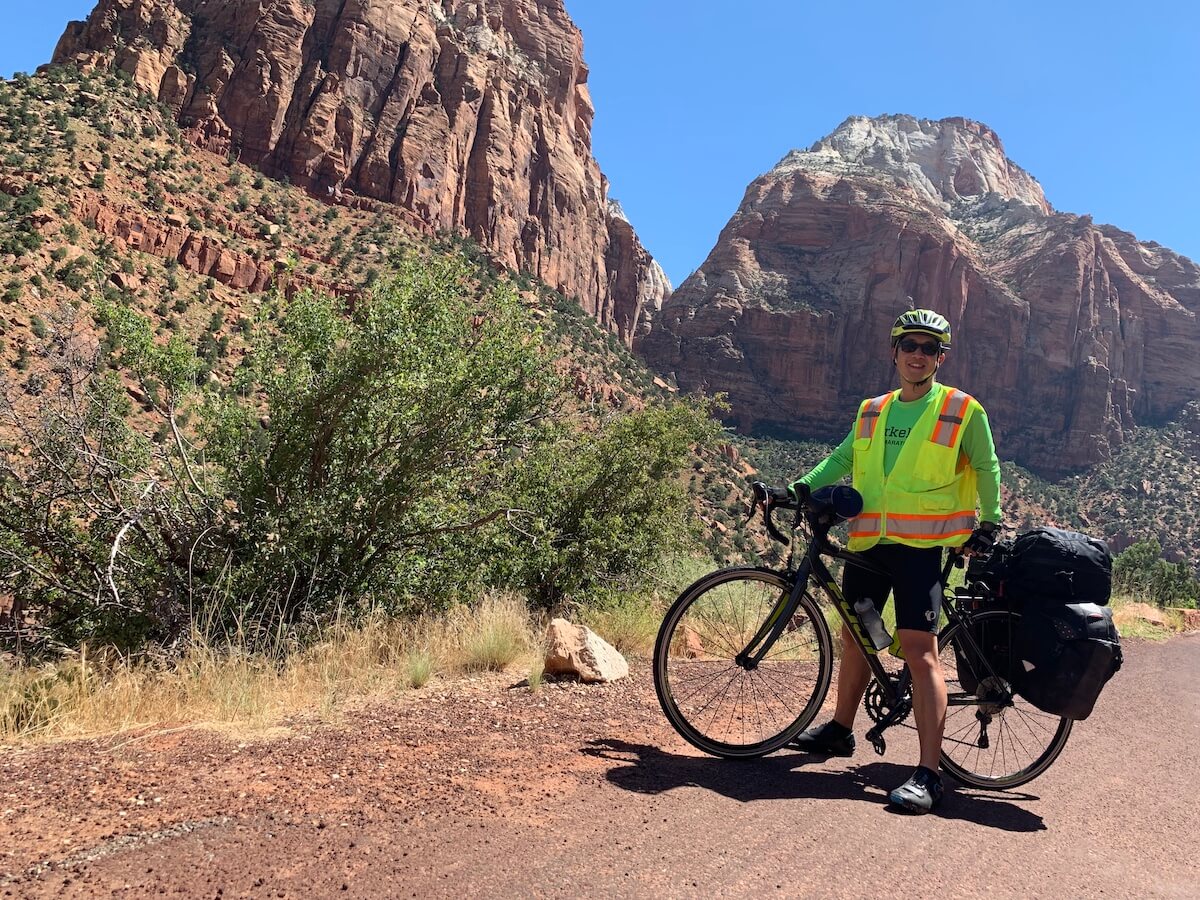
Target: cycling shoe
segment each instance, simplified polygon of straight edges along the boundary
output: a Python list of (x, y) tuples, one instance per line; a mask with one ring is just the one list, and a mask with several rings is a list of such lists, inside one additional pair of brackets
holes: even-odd
[(835, 721), (831, 720), (823, 725), (811, 728), (801, 733), (787, 746), (806, 752), (831, 756), (848, 757), (854, 753), (856, 745), (853, 733)]
[(907, 782), (890, 792), (889, 801), (893, 804), (911, 812), (920, 814), (929, 812), (942, 800), (944, 789), (940, 775), (921, 765), (914, 773)]

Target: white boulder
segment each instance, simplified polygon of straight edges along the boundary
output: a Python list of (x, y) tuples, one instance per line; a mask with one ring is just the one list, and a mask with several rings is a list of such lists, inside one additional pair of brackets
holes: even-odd
[(560, 675), (574, 675), (584, 682), (590, 683), (614, 681), (629, 675), (629, 667), (623, 656), (611, 645), (585, 626), (574, 625), (565, 619), (557, 618), (552, 620), (547, 630), (544, 670), (547, 674)]

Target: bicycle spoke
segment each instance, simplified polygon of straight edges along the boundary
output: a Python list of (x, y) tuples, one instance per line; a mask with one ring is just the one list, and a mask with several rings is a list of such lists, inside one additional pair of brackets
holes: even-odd
[[(1041, 712), (1027, 703), (999, 673), (1010, 674), (1015, 671), (1011, 650), (1019, 614), (1002, 609), (980, 611), (949, 631), (940, 652), (948, 683), (959, 682), (962, 674), (987, 673), (975, 679), (975, 692), (955, 692), (954, 699), (964, 701), (948, 708), (943, 746), (942, 766), (957, 778), (977, 787), (1013, 787), (1031, 780), (1047, 768), (1059, 754), (1070, 731), (1070, 721)], [(977, 650), (958, 638), (963, 628), (971, 628)], [(988, 654), (983, 662), (975, 659), (976, 652)], [(986, 733), (987, 747), (979, 746)]]
[(788, 734), (800, 730), (818, 710), (829, 683), (832, 665), (830, 639), (816, 608), (807, 597), (756, 666), (745, 668), (733, 661), (789, 596), (789, 585), (778, 576), (758, 570), (734, 570), (698, 584), (707, 586), (685, 593), (668, 614), (656, 645), (655, 682), (663, 708), (684, 737), (702, 749), (722, 755), (757, 755), (783, 743)]

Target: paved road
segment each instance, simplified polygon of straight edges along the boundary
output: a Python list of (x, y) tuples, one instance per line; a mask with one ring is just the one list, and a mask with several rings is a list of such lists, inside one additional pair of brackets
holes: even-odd
[(86, 803), (107, 810), (95, 788), (55, 802), (48, 766), (66, 768), (79, 749), (19, 753), (0, 773), (26, 802), (7, 821), (17, 826), (0, 895), (238, 896), (601, 897), (779, 896), (855, 897), (894, 894), (957, 897), (1200, 897), (1200, 838), (1197, 827), (1200, 635), (1160, 644), (1129, 644), (1124, 667), (1049, 773), (1014, 793), (955, 790), (933, 816), (909, 817), (886, 808), (886, 790), (905, 779), (915, 755), (915, 736), (900, 734), (882, 758), (861, 747), (855, 759), (818, 762), (788, 751), (757, 762), (729, 763), (698, 756), (665, 728), (642, 666), (622, 688), (547, 687), (535, 694), (485, 682), (455, 689), (288, 740), (237, 746), (213, 736), (159, 742), (119, 761), (90, 767), (116, 793), (148, 780), (168, 798), (129, 830), (88, 836)]

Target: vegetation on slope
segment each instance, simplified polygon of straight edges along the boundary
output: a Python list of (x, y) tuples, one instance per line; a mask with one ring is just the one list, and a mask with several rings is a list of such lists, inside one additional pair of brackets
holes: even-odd
[[(572, 302), (529, 279), (495, 271), (469, 240), (447, 237), (432, 248), (381, 207), (367, 213), (319, 204), (295, 189), (188, 146), (167, 118), (116, 76), (57, 70), (2, 88), (0, 113), (18, 148), (5, 163), (4, 265), (15, 275), (8, 302), (30, 318), (14, 317), (17, 354), (6, 375), (0, 545), (6, 564), (8, 643), (28, 652), (106, 641), (127, 648), (173, 644), (201, 622), (260, 644), (286, 633), (299, 637), (326, 622), (377, 612), (415, 614), (475, 598), (491, 588), (514, 588), (539, 606), (592, 602), (639, 589), (664, 555), (697, 547), (691, 506), (676, 472), (719, 431), (704, 402), (676, 400)], [(244, 261), (274, 260), (273, 288), (258, 296), (183, 264), (160, 246), (102, 233), (114, 217), (150, 229), (187, 217), (186, 229)], [(99, 203), (113, 212), (104, 222), (75, 215)], [(52, 284), (37, 272), (78, 259)]]

